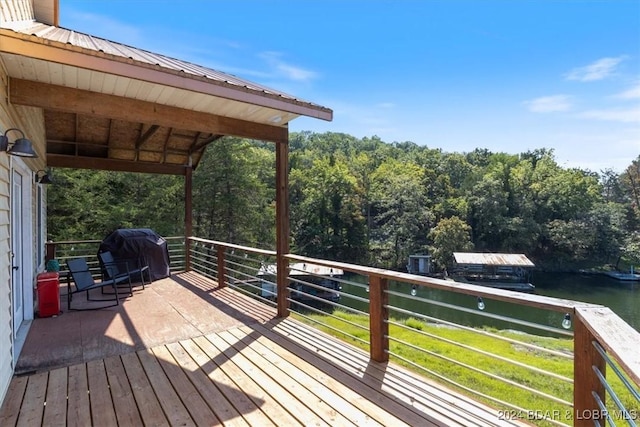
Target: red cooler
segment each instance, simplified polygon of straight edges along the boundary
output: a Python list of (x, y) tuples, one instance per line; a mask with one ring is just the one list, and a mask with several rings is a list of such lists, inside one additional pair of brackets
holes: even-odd
[(39, 317), (50, 317), (60, 314), (59, 274), (56, 272), (44, 272), (37, 275), (37, 292), (39, 309), (38, 314)]

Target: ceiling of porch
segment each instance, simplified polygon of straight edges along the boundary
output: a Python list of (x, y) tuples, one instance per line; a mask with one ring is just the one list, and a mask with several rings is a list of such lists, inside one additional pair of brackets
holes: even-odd
[(288, 138), (288, 122), (302, 115), (327, 120), (332, 120), (332, 110), (211, 69), (69, 30), (38, 23), (11, 28), (0, 28), (0, 54), (9, 76), (9, 100), (12, 104), (42, 109), (45, 125), (47, 162), (48, 166), (159, 173), (184, 174), (186, 166), (196, 167), (208, 145), (223, 136), (230, 135), (266, 141), (286, 142)]

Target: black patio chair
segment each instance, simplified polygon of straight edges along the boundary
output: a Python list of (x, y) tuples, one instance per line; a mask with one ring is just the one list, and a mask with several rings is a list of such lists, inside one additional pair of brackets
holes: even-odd
[[(68, 310), (92, 310), (105, 308), (115, 306), (119, 304), (119, 299), (117, 285), (128, 280), (129, 290), (129, 294), (132, 295), (131, 283), (129, 277), (122, 277), (110, 279), (103, 278), (103, 280), (96, 282), (93, 277), (85, 259), (83, 258), (68, 259), (66, 263), (69, 271), (67, 277), (67, 304)], [(85, 291), (88, 301), (113, 301), (113, 304), (103, 305), (98, 307), (76, 308), (72, 308), (71, 303), (73, 298), (73, 294)], [(92, 299), (89, 291), (96, 289), (103, 289), (106, 287), (112, 287), (114, 298), (102, 299)], [(72, 287), (72, 281), (74, 282), (75, 291)]]
[(98, 253), (98, 258), (104, 275), (106, 279), (118, 279), (124, 277), (128, 277), (130, 281), (132, 281), (139, 277), (143, 290), (145, 287), (145, 273), (148, 277), (150, 283), (151, 281), (149, 267), (144, 258), (128, 259), (115, 259), (113, 255), (110, 251), (106, 251)]

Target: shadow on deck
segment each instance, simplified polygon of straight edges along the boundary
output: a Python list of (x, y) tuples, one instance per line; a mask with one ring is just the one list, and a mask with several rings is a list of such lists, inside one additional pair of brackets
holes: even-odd
[(34, 320), (18, 363), (17, 370), (0, 413), (0, 425), (147, 425), (420, 425), (513, 425), (511, 421), (499, 420), (498, 412), (394, 365), (371, 362), (367, 354), (292, 319), (274, 319), (274, 310), (194, 273), (183, 273), (154, 283), (123, 301), (120, 306), (91, 312), (66, 312), (59, 317)]

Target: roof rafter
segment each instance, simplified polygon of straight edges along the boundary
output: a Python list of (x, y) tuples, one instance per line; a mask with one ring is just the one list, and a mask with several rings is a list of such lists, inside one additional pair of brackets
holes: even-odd
[(47, 158), (48, 166), (53, 167), (101, 170), (160, 174), (179, 175), (185, 175), (187, 166), (183, 165), (174, 165), (121, 160), (98, 158), (92, 158), (71, 156), (54, 154), (48, 153)]
[(129, 120), (136, 116), (136, 121), (163, 126), (224, 135), (228, 135), (274, 142), (286, 142), (288, 138), (288, 128), (258, 123), (195, 111), (127, 98), (26, 80), (11, 78), (10, 83), (10, 101), (14, 104), (114, 119)]

